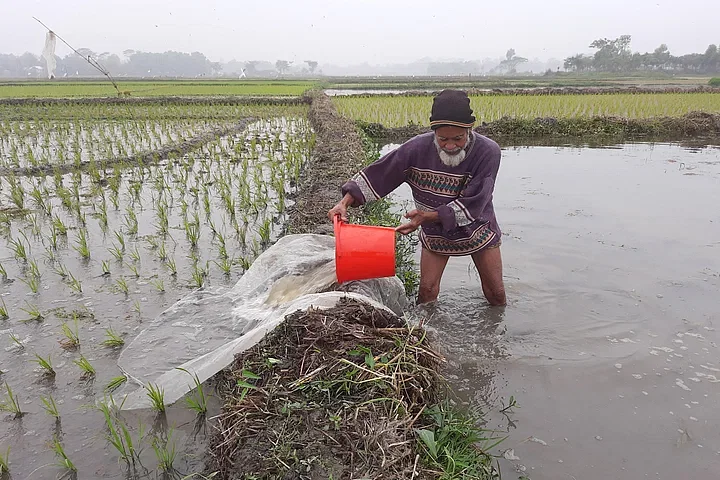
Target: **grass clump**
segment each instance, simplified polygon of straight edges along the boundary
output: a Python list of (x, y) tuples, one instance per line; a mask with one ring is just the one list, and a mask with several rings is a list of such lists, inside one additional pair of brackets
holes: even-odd
[(497, 479), (490, 455), (475, 443), (484, 442), (485, 436), (475, 423), (475, 419), (449, 407), (441, 407), (444, 388), (439, 372), (441, 357), (431, 349), (422, 329), (409, 326), (394, 314), (352, 299), (343, 299), (335, 307), (323, 310), (311, 308), (291, 314), (256, 346), (237, 357), (233, 365), (219, 375), (218, 389), (225, 398), (217, 433), (210, 441), (211, 461), (209, 467), (223, 478), (419, 478), (458, 478)]
[(720, 77), (714, 77), (709, 80), (708, 85), (714, 87), (720, 87)]

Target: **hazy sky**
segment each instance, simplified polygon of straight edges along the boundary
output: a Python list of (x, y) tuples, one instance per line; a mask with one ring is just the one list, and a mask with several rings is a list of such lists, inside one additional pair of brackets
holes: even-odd
[[(200, 51), (214, 61), (284, 59), (299, 62), (314, 59), (322, 63), (351, 64), (365, 62), (376, 64), (400, 62), (407, 63), (421, 58), (466, 60), (503, 56), (509, 47), (515, 48), (518, 55), (545, 60), (553, 57), (561, 59), (576, 53), (590, 53), (588, 46), (593, 39), (631, 34), (633, 51), (651, 51), (664, 41), (675, 55), (704, 51), (709, 43), (720, 43), (720, 3), (716, 0), (543, 0), (466, 1), (388, 0), (297, 0), (293, 1), (277, 0), (176, 0), (164, 2), (149, 0), (0, 0), (0, 53), (41, 53), (46, 30), (31, 17), (36, 16), (76, 48), (87, 47), (96, 52), (108, 51), (120, 54), (126, 49), (160, 52), (170, 50), (187, 52)], [(56, 54), (63, 56), (70, 50), (58, 40)]]

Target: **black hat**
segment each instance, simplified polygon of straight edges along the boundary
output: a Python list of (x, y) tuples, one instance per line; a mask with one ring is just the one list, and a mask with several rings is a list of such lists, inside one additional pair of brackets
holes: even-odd
[(455, 126), (465, 128), (471, 128), (476, 120), (470, 107), (470, 99), (464, 91), (447, 89), (444, 90), (434, 98), (430, 119), (430, 127), (434, 130), (443, 126)]

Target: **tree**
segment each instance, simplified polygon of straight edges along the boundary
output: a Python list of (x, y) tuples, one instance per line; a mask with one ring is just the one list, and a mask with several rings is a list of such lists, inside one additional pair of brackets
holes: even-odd
[(291, 63), (285, 60), (277, 60), (275, 64), (276, 69), (278, 72), (281, 77), (289, 68)]
[(613, 40), (605, 38), (595, 40), (590, 44), (590, 48), (598, 49), (594, 56), (594, 66), (596, 70), (607, 71), (621, 71), (629, 69), (632, 58), (632, 54), (629, 47), (631, 39), (631, 35), (623, 35)]
[(506, 58), (500, 63), (499, 67), (503, 70), (507, 70), (508, 74), (512, 75), (517, 73), (516, 68), (521, 63), (528, 62), (527, 58), (516, 56), (516, 51), (511, 47), (506, 53)]
[(307, 60), (304, 62), (308, 65), (310, 72), (311, 75), (315, 73), (314, 72), (318, 65), (318, 62), (316, 61), (311, 60)]

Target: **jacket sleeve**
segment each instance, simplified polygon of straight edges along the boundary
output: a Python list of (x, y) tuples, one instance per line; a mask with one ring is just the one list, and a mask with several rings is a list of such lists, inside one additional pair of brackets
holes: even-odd
[(492, 200), (495, 183), (499, 169), (501, 157), (501, 151), (498, 145), (493, 142), (483, 156), (479, 167), (458, 198), (437, 208), (444, 231), (449, 231), (460, 226), (467, 225), (477, 220), (489, 221), (489, 218), (483, 218), (487, 205)]
[(402, 184), (406, 178), (406, 172), (409, 166), (412, 155), (411, 146), (405, 143), (361, 170), (342, 186), (342, 195), (350, 193), (354, 200), (353, 207), (378, 200), (386, 196)]

